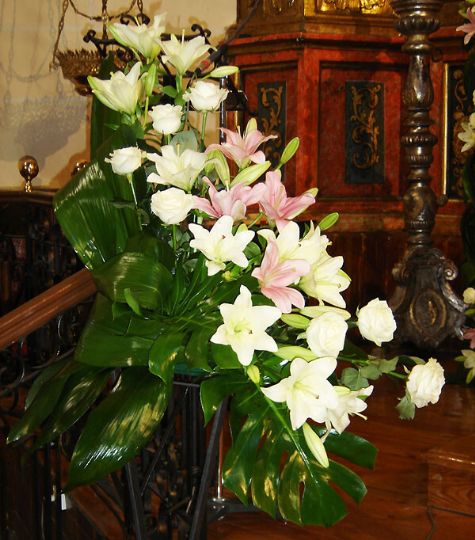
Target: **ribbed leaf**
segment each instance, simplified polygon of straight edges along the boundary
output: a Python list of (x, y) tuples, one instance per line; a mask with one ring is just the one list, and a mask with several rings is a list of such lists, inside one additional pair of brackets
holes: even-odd
[(213, 335), (214, 331), (205, 329), (201, 330), (197, 330), (192, 333), (185, 350), (185, 358), (188, 366), (192, 369), (201, 369), (207, 371), (211, 370), (209, 363), (210, 345), (210, 337)]
[(89, 416), (85, 427), (76, 445), (70, 465), (68, 489), (78, 485), (94, 482), (122, 466), (135, 456), (140, 449), (147, 443), (161, 419), (168, 404), (170, 386), (166, 386), (161, 379), (154, 376), (145, 368), (128, 368), (122, 373), (119, 385)]
[(168, 293), (173, 279), (171, 274), (166, 267), (151, 257), (141, 253), (125, 252), (114, 257), (92, 272), (98, 289), (98, 290), (114, 302), (126, 302), (125, 290), (129, 289), (141, 307), (153, 310), (162, 305)]
[[(346, 508), (343, 499), (333, 487), (335, 485), (358, 502), (365, 496), (366, 488), (362, 480), (348, 468), (331, 460), (328, 468), (323, 467), (314, 457), (307, 445), (302, 432), (292, 430), (285, 407), (268, 401), (260, 391), (255, 390), (251, 393), (245, 391), (235, 393), (232, 403), (233, 408), (244, 414), (244, 421), (237, 427), (239, 431), (224, 461), (223, 470), (224, 483), (246, 504), (251, 491), (253, 504), (275, 517), (277, 508), (284, 519), (300, 524), (330, 526), (345, 516)], [(340, 440), (332, 434), (325, 444), (328, 450), (335, 449), (351, 461), (364, 465), (372, 465), (375, 449), (367, 442), (348, 434)], [(209, 384), (214, 393), (218, 394), (220, 379), (224, 385), (228, 374), (210, 380)], [(346, 440), (352, 447), (351, 451), (343, 448)], [(221, 388), (219, 398), (225, 392)], [(208, 399), (207, 409), (212, 400)]]
[(149, 354), (149, 369), (151, 373), (159, 377), (167, 385), (171, 384), (173, 376), (173, 369), (178, 353), (183, 348), (182, 344), (184, 337), (184, 333), (168, 333), (157, 338), (152, 347)]
[(94, 403), (104, 388), (107, 381), (110, 376), (110, 370), (100, 370), (86, 366), (82, 366), (81, 370), (70, 377), (59, 400), (52, 413), (43, 427), (41, 435), (35, 440), (35, 448), (42, 447), (45, 443), (50, 442), (74, 425), (89, 409)]
[(109, 165), (102, 160), (112, 149), (128, 146), (136, 142), (131, 128), (122, 127), (98, 152), (99, 158), (73, 177), (69, 183), (57, 193), (54, 199), (54, 205), (56, 216), (65, 235), (87, 268), (94, 269), (125, 249), (128, 238), (140, 232), (139, 220), (134, 209), (116, 207), (113, 202), (117, 200), (133, 201), (132, 190), (126, 177), (115, 175)]
[(162, 325), (157, 321), (142, 321), (147, 325), (149, 333), (145, 335), (135, 335), (129, 331), (133, 320), (135, 326), (139, 324), (139, 319), (130, 312), (119, 317), (113, 318), (113, 304), (106, 298), (99, 294), (87, 324), (76, 347), (75, 360), (79, 362), (91, 365), (105, 367), (148, 366), (149, 352), (156, 339), (163, 331)]
[[(44, 377), (40, 384), (32, 387), (34, 394), (34, 398), (29, 400), (29, 405), (20, 421), (11, 429), (7, 440), (9, 444), (27, 435), (31, 435), (48, 417), (54, 409), (60, 397), (68, 378), (81, 368), (81, 365), (71, 361), (67, 361), (60, 366), (62, 367), (58, 370), (56, 365), (49, 368), (48, 372), (48, 377)], [(47, 388), (44, 386), (47, 381)]]

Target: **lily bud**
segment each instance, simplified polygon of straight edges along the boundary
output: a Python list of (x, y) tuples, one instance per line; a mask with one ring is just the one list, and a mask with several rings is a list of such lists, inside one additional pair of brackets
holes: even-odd
[(323, 468), (329, 468), (329, 462), (325, 447), (321, 439), (310, 426), (306, 423), (304, 423), (303, 428), (303, 433), (308, 447), (314, 456)]
[(257, 366), (253, 365), (252, 365), (247, 368), (247, 374), (253, 383), (258, 384), (259, 384), (260, 380), (260, 372)]

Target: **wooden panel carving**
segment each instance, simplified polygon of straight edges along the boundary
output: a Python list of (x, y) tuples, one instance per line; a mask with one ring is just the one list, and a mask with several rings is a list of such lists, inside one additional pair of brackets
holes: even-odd
[(257, 85), (258, 95), (258, 119), (261, 131), (266, 135), (276, 135), (278, 138), (270, 140), (266, 143), (263, 149), (267, 159), (275, 166), (279, 161), (281, 153), (285, 147), (286, 137), (286, 81), (277, 81), (273, 82), (260, 83)]
[(469, 153), (461, 151), (463, 143), (458, 137), (458, 133), (463, 132), (462, 123), (473, 110), (473, 103), (471, 99), (467, 99), (466, 93), (463, 82), (463, 64), (448, 64), (446, 67), (447, 102), (446, 119), (446, 147), (445, 194), (452, 199), (463, 199), (463, 182), (462, 175), (465, 162)]
[(346, 166), (346, 176), (345, 181), (350, 184), (384, 183), (384, 84), (378, 82), (356, 81), (346, 81), (346, 150), (345, 154)]
[(369, 65), (353, 65), (342, 63), (322, 64), (320, 75), (320, 89), (319, 116), (320, 120), (318, 150), (318, 174), (317, 183), (320, 199), (333, 198), (343, 199), (348, 198), (380, 199), (397, 198), (401, 192), (399, 149), (394, 143), (400, 136), (400, 127), (401, 93), (403, 77), (402, 70), (382, 65), (373, 68)]

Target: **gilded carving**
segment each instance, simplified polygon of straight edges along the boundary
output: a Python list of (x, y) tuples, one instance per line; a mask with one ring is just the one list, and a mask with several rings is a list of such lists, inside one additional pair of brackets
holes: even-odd
[(362, 81), (347, 81), (346, 86), (346, 183), (382, 183), (384, 179), (384, 172), (383, 139), (384, 129), (383, 125), (384, 87), (382, 83)]
[(276, 138), (267, 142), (264, 148), (264, 152), (267, 159), (274, 163), (277, 163), (284, 148), (286, 132), (285, 118), (286, 108), (286, 84), (284, 80), (279, 82), (264, 83), (258, 84), (258, 114), (260, 119), (261, 129), (265, 135), (276, 135)]
[(296, 2), (296, 0), (270, 0), (270, 7), (273, 12), (277, 14), (280, 14), (286, 11), (294, 6)]
[(352, 129), (352, 139), (355, 144), (356, 148), (351, 158), (353, 166), (359, 169), (367, 169), (378, 163), (380, 158), (379, 153), (378, 141), (380, 132), (376, 119), (376, 110), (378, 106), (382, 85), (378, 84), (373, 86), (366, 86), (362, 88), (351, 86), (352, 102), (352, 107), (353, 113), (350, 118), (354, 126)]
[(389, 11), (389, 0), (318, 0), (318, 9), (323, 12), (344, 11), (359, 12), (365, 14), (378, 14)]
[(461, 151), (463, 145), (462, 141), (458, 138), (458, 134), (463, 131), (462, 124), (466, 119), (469, 114), (473, 112), (473, 107), (471, 101), (467, 97), (463, 81), (464, 75), (462, 66), (449, 66), (448, 71), (447, 106), (447, 128), (446, 132), (447, 140), (446, 182), (445, 191), (450, 198), (463, 198), (464, 194), (463, 181), (463, 170), (468, 154)]

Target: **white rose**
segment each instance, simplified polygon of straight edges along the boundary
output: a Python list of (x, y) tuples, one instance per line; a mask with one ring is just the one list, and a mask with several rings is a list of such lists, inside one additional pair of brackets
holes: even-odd
[(344, 319), (340, 314), (333, 312), (327, 312), (313, 319), (307, 329), (306, 334), (306, 339), (311, 350), (319, 357), (337, 357), (339, 353), (343, 348), (346, 334), (348, 326)]
[(193, 206), (193, 196), (184, 192), (183, 190), (173, 187), (153, 194), (151, 200), (151, 211), (155, 214), (166, 224), (178, 224), (186, 218)]
[(200, 111), (214, 111), (218, 109), (220, 104), (226, 97), (228, 93), (228, 90), (219, 88), (219, 87), (215, 82), (198, 81), (191, 90), (190, 90), (184, 95), (184, 99), (191, 102), (195, 110)]
[(153, 123), (153, 128), (158, 132), (166, 135), (175, 133), (181, 128), (181, 120), (183, 111), (181, 107), (177, 105), (166, 104), (164, 105), (158, 105), (153, 107), (149, 113)]
[(382, 301), (378, 299), (373, 299), (365, 306), (357, 312), (358, 318), (357, 325), (362, 336), (380, 346), (382, 342), (392, 341), (394, 332), (396, 329), (396, 323), (393, 314), (386, 301)]
[(475, 289), (471, 287), (468, 287), (463, 293), (463, 299), (466, 304), (475, 304)]
[(143, 154), (145, 153), (137, 147), (127, 147), (125, 148), (117, 149), (110, 154), (110, 159), (105, 158), (105, 161), (111, 164), (114, 173), (122, 175), (126, 175), (132, 173), (141, 166)]
[(408, 377), (406, 389), (414, 405), (419, 408), (423, 407), (431, 403), (435, 404), (439, 399), (440, 393), (445, 381), (443, 368), (434, 358), (430, 358), (426, 364), (419, 364), (413, 367)]

